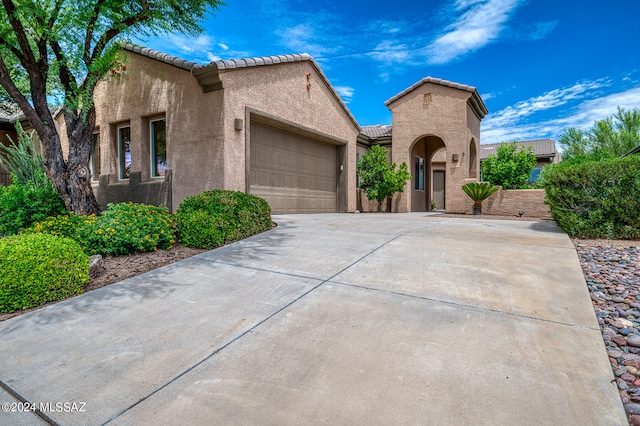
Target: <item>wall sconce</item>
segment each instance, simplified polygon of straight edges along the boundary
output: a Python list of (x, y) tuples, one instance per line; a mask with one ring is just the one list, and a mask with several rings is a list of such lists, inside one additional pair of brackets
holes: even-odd
[(237, 130), (243, 130), (243, 120), (241, 119), (234, 119), (234, 129)]
[(459, 154), (452, 154), (452, 161), (455, 162), (459, 161)]

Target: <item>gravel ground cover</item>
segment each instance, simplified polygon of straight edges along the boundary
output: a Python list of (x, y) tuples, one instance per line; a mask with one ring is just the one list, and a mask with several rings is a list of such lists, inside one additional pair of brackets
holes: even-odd
[(618, 388), (631, 425), (640, 425), (640, 241), (602, 240), (573, 240), (581, 265), (601, 331)]

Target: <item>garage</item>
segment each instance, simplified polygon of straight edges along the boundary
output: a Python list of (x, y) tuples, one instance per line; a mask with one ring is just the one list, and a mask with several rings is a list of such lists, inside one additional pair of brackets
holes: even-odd
[(250, 151), (249, 192), (265, 199), (269, 202), (273, 213), (305, 213), (336, 212), (337, 149), (335, 145), (324, 143), (305, 136), (298, 135), (263, 124), (252, 122), (250, 129)]

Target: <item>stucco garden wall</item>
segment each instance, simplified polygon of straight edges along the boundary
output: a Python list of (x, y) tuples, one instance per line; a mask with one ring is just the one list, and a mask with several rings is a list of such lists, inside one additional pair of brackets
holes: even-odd
[[(521, 211), (525, 211), (524, 217), (546, 218), (550, 220), (551, 216), (549, 206), (544, 203), (545, 191), (540, 189), (504, 190), (499, 186), (499, 191), (491, 196), (482, 203), (482, 215), (517, 216)], [(466, 198), (465, 203), (465, 214), (472, 214), (473, 210), (473, 201), (465, 194)]]

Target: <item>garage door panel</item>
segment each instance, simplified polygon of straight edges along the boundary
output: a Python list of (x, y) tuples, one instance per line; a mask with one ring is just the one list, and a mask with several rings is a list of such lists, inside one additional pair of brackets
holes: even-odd
[(250, 193), (263, 197), (270, 203), (273, 212), (278, 213), (336, 212), (336, 192), (337, 156), (336, 147), (256, 123), (251, 123), (251, 143), (250, 178), (249, 189)]

